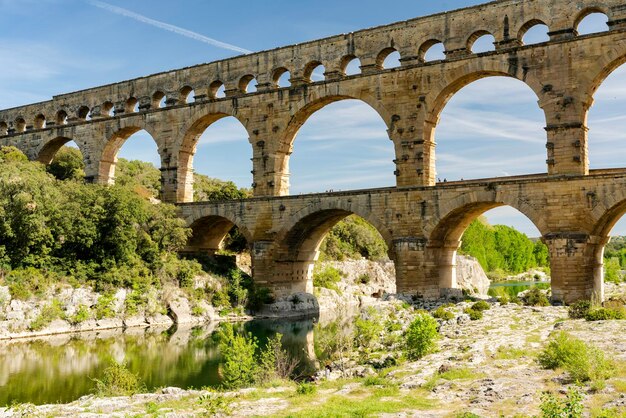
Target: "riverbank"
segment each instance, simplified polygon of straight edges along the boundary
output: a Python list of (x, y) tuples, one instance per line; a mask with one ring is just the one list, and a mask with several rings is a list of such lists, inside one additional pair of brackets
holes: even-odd
[[(470, 412), (482, 417), (517, 416), (533, 416), (538, 415), (543, 393), (549, 391), (560, 397), (573, 383), (564, 370), (547, 370), (540, 367), (536, 357), (555, 332), (565, 331), (575, 337), (592, 344), (605, 354), (614, 364), (614, 374), (601, 385), (586, 383), (581, 386), (585, 410), (591, 416), (612, 408), (615, 417), (626, 411), (626, 321), (606, 321), (590, 322), (568, 319), (567, 307), (532, 307), (509, 304), (502, 306), (495, 304), (484, 312), (483, 319), (471, 321), (463, 312), (471, 303), (463, 302), (445, 309), (454, 313), (454, 319), (442, 321), (437, 351), (417, 361), (400, 360), (395, 366), (377, 369), (370, 365), (353, 365), (343, 377), (341, 373), (321, 374), (315, 386), (315, 393), (302, 392), (293, 382), (275, 381), (260, 387), (227, 392), (165, 388), (152, 393), (128, 397), (100, 398), (90, 395), (68, 404), (36, 406), (22, 404), (10, 409), (0, 410), (0, 416), (12, 417), (25, 416), (24, 411), (37, 416), (76, 417), (115, 417), (138, 416), (197, 417), (223, 407), (221, 416), (251, 417), (255, 416), (292, 417), (331, 416), (430, 417), (453, 417)], [(380, 311), (388, 317), (396, 316), (398, 323), (405, 323), (420, 312), (396, 302), (390, 302)]]

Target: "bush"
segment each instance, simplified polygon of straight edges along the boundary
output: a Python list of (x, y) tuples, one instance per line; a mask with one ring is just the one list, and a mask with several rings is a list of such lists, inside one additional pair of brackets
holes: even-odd
[(317, 392), (317, 388), (318, 387), (313, 384), (309, 383), (301, 383), (297, 386), (296, 393), (299, 395), (311, 395), (316, 393)]
[(479, 301), (478, 301), (471, 306), (471, 309), (477, 311), (485, 311), (490, 309), (492, 307), (491, 306), (488, 302), (481, 300)]
[(50, 286), (51, 282), (50, 278), (46, 277), (41, 270), (32, 267), (16, 269), (10, 272), (4, 277), (9, 289), (12, 298), (20, 300), (27, 300), (34, 295), (35, 296), (43, 297)]
[(232, 324), (226, 323), (222, 325), (218, 335), (220, 341), (219, 346), (223, 361), (221, 368), (221, 375), (223, 385), (228, 388), (238, 388), (252, 385), (256, 380), (259, 374), (260, 370), (255, 358), (255, 352), (258, 347), (257, 339), (250, 334), (244, 336), (235, 334)]
[(75, 313), (75, 314), (68, 319), (71, 324), (73, 325), (77, 325), (89, 319), (90, 319), (91, 315), (88, 307), (82, 304), (81, 303)]
[(550, 302), (546, 295), (537, 287), (532, 287), (527, 293), (525, 297), (524, 296), (524, 301), (526, 306), (550, 306)]
[(41, 310), (40, 314), (31, 322), (30, 327), (31, 330), (36, 331), (42, 330), (52, 323), (56, 319), (64, 318), (65, 316), (61, 303), (55, 299), (51, 304), (44, 306)]
[(141, 382), (138, 376), (131, 372), (124, 363), (114, 362), (104, 370), (102, 379), (94, 379), (96, 385), (95, 392), (98, 397), (130, 396), (137, 394), (145, 390), (145, 386)]
[(95, 310), (95, 317), (99, 320), (107, 318), (111, 318), (115, 316), (115, 312), (113, 308), (113, 304), (115, 297), (113, 294), (104, 294), (99, 297), (96, 303)]
[(463, 310), (465, 314), (469, 315), (470, 319), (473, 321), (479, 320), (483, 318), (483, 311), (477, 310), (475, 310), (471, 308), (467, 308)]
[(384, 325), (378, 316), (371, 319), (358, 318), (355, 322), (355, 344), (357, 348), (362, 348), (367, 352), (372, 349), (373, 345), (377, 343), (380, 339), (381, 334), (384, 330)]
[(541, 366), (547, 369), (553, 369), (562, 368), (566, 370), (574, 381), (583, 382), (594, 380), (602, 381), (611, 376), (611, 362), (606, 359), (601, 351), (594, 347), (582, 341), (571, 336), (565, 332), (561, 332), (553, 338), (539, 355), (538, 360)]
[(315, 287), (321, 287), (337, 291), (338, 289), (337, 285), (341, 280), (341, 272), (335, 268), (331, 266), (327, 266), (322, 270), (315, 270), (313, 277), (313, 283)]
[(225, 396), (222, 394), (211, 390), (210, 393), (199, 397), (197, 403), (199, 407), (204, 411), (204, 416), (208, 417), (221, 416), (220, 414), (230, 415), (232, 413), (231, 404), (233, 399)]
[(415, 360), (419, 359), (431, 352), (436, 348), (436, 343), (439, 338), (438, 327), (437, 321), (431, 316), (427, 314), (419, 314), (409, 326), (405, 334), (407, 354), (410, 359)]
[(551, 394), (547, 393), (542, 396), (542, 401), (540, 408), (542, 413), (541, 418), (559, 418), (563, 417), (574, 418), (583, 418), (583, 406), (582, 402), (583, 398), (581, 393), (577, 388), (571, 387), (568, 391), (566, 399), (562, 400), (557, 399)]
[(587, 314), (590, 310), (592, 306), (590, 301), (581, 300), (574, 303), (568, 309), (568, 316), (573, 319), (578, 319), (585, 318)]
[(626, 311), (622, 308), (607, 308), (601, 307), (591, 309), (586, 313), (585, 318), (588, 321), (618, 320), (626, 319)]
[(357, 279), (357, 283), (366, 285), (370, 283), (371, 281), (371, 277), (368, 275), (370, 274), (364, 273), (366, 274), (361, 274)]
[(299, 360), (288, 353), (282, 346), (282, 334), (278, 333), (270, 338), (259, 356), (260, 370), (259, 380), (264, 381), (270, 381), (275, 378), (282, 379), (287, 379), (291, 378), (296, 369), (299, 364)]
[(442, 306), (440, 307), (439, 307), (434, 311), (431, 314), (434, 318), (441, 319), (446, 321), (451, 320), (455, 318), (455, 314), (447, 310)]

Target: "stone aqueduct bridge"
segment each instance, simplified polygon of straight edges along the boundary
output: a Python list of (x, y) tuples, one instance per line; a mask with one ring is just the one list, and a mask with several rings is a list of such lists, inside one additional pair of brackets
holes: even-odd
[[(622, 0), (506, 0), (164, 73), (54, 97), (51, 101), (0, 111), (0, 144), (19, 146), (31, 159), (49, 163), (62, 145), (73, 139), (83, 152), (89, 182), (113, 183), (117, 151), (128, 137), (143, 128), (154, 138), (161, 156), (162, 199), (181, 204), (182, 214), (195, 231), (188, 249), (215, 250), (229, 228), (236, 224), (245, 234), (253, 249), (253, 273), (256, 281), (272, 287), (278, 295), (311, 288), (310, 271), (321, 238), (333, 224), (350, 213), (358, 214), (374, 225), (386, 240), (397, 268), (398, 290), (434, 297), (455, 286), (455, 255), (463, 229), (481, 212), (500, 205), (510, 205), (531, 218), (550, 248), (554, 298), (570, 301), (602, 293), (602, 253), (610, 229), (626, 210), (626, 170), (589, 172), (586, 119), (596, 89), (613, 70), (626, 61), (626, 3)], [(441, 111), (456, 92), (473, 81), (488, 76), (505, 76), (520, 80), (535, 92), (546, 119), (546, 174), (436, 185), (435, 131)], [(396, 187), (385, 189), (289, 197), (289, 158), (297, 131), (313, 113), (330, 103), (353, 98), (371, 105), (385, 122), (395, 151)], [(192, 203), (193, 156), (201, 133), (214, 122), (225, 116), (235, 116), (247, 130), (253, 152), (254, 200), (218, 203)], [(608, 15), (609, 31), (579, 37), (576, 27), (586, 15), (598, 11)], [(524, 46), (522, 40), (527, 30), (541, 22), (549, 27), (549, 42)], [(495, 52), (472, 54), (472, 43), (486, 33), (495, 36)], [(440, 42), (445, 46), (445, 60), (425, 62), (426, 50)], [(384, 69), (384, 59), (395, 50), (402, 55), (400, 68)], [(346, 65), (358, 57), (362, 73), (346, 76)], [(325, 80), (311, 80), (312, 70), (323, 63)], [(289, 70), (291, 87), (279, 88), (278, 79)], [(245, 87), (256, 78), (257, 92), (249, 93)], [(226, 98), (215, 96), (221, 85), (225, 88)]]

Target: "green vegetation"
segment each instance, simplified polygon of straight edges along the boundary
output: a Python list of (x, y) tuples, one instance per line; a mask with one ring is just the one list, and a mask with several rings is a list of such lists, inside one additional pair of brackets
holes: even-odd
[(550, 340), (548, 344), (538, 356), (538, 361), (541, 366), (547, 369), (556, 369), (561, 368), (567, 371), (573, 381), (577, 382), (598, 381), (602, 382), (611, 376), (613, 372), (612, 363), (606, 359), (603, 353), (597, 348), (571, 336), (565, 332), (560, 332)]
[(129, 371), (125, 364), (114, 362), (106, 368), (101, 379), (93, 379), (96, 385), (95, 390), (96, 395), (100, 397), (129, 396), (137, 394), (145, 391), (145, 387), (141, 382), (138, 376)]
[(542, 413), (541, 418), (559, 418), (563, 417), (574, 418), (583, 418), (583, 397), (581, 392), (575, 387), (570, 387), (567, 394), (566, 398), (562, 400), (549, 393), (545, 393), (542, 397), (542, 402), (540, 406), (540, 409)]
[(53, 321), (57, 319), (64, 319), (65, 315), (62, 307), (60, 302), (56, 299), (50, 304), (44, 306), (38, 316), (31, 322), (30, 326), (31, 330), (36, 331), (41, 330), (49, 325)]
[(621, 320), (626, 319), (626, 310), (623, 305), (620, 307), (599, 307), (591, 308), (585, 315), (585, 319), (588, 321), (617, 320)]
[(524, 304), (528, 306), (550, 306), (550, 302), (545, 293), (538, 287), (535, 286), (529, 289), (524, 299)]
[(313, 283), (315, 287), (321, 287), (337, 291), (339, 290), (337, 285), (341, 280), (342, 275), (340, 271), (335, 268), (331, 266), (327, 266), (322, 269), (317, 266), (313, 274)]
[(455, 314), (446, 309), (442, 306), (441, 306), (431, 313), (432, 316), (437, 319), (441, 319), (446, 321), (451, 320), (455, 318)]
[(489, 225), (485, 218), (481, 217), (470, 224), (463, 236), (460, 252), (477, 258), (484, 270), (489, 273), (496, 272), (503, 272), (507, 274), (517, 274), (525, 272), (532, 268), (548, 266), (548, 248), (540, 241), (534, 242), (525, 235), (510, 227), (499, 225), (493, 226)]
[(476, 302), (471, 306), (472, 311), (473, 310), (478, 311), (485, 311), (490, 309), (492, 307), (491, 306), (488, 302), (481, 300)]
[(606, 245), (604, 255), (605, 280), (611, 282), (623, 282), (626, 278), (623, 272), (626, 268), (626, 237), (612, 237), (611, 241)]
[(483, 318), (483, 312), (484, 311), (472, 309), (471, 307), (469, 308), (464, 309), (464, 313), (470, 316), (470, 320), (474, 321), (479, 320)]
[(438, 325), (435, 319), (431, 316), (427, 314), (419, 314), (408, 327), (405, 337), (407, 354), (410, 359), (416, 360), (421, 358), (435, 350), (437, 341), (440, 337), (438, 331)]
[(377, 260), (387, 259), (387, 246), (377, 230), (362, 218), (353, 215), (346, 218), (333, 227), (321, 245), (321, 260), (336, 260), (357, 259), (364, 258), (376, 261)]

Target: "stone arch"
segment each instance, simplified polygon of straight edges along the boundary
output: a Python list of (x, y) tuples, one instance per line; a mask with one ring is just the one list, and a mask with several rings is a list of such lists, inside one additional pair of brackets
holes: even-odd
[(542, 20), (537, 18), (533, 18), (522, 25), (519, 30), (517, 34), (517, 38), (520, 43), (523, 44), (523, 40), (527, 32), (533, 28), (540, 25), (543, 25), (548, 27), (548, 33), (550, 29), (548, 25)]
[(430, 97), (427, 121), (437, 124), (441, 113), (450, 99), (463, 88), (474, 82), (484, 78), (501, 76), (515, 79), (527, 85), (535, 94), (539, 101), (543, 95), (543, 87), (540, 81), (528, 73), (525, 77), (515, 73), (511, 73), (508, 63), (491, 63), (492, 67), (478, 70), (468, 64), (454, 71), (450, 71), (440, 82), (439, 88), (435, 87)]
[(194, 92), (194, 88), (188, 85), (185, 85), (179, 90), (181, 103), (185, 104), (188, 103), (192, 103), (196, 99), (193, 97), (191, 97), (193, 92)]
[(26, 130), (26, 122), (24, 118), (20, 116), (16, 118), (14, 124), (16, 132), (25, 132)]
[(320, 66), (324, 68), (325, 72), (325, 68), (323, 63), (319, 60), (313, 60), (306, 64), (303, 70), (303, 76), (305, 81), (309, 83), (313, 83), (317, 80), (313, 80), (313, 76), (314, 70), (320, 67)]
[(466, 48), (468, 52), (473, 53), (473, 47), (477, 40), (483, 37), (484, 36), (492, 36), (495, 40), (495, 36), (490, 32), (486, 30), (480, 30), (473, 32), (467, 39), (466, 44)]
[(371, 96), (362, 94), (356, 94), (354, 95), (332, 95), (314, 98), (305, 99), (297, 103), (294, 107), (295, 111), (287, 124), (280, 142), (278, 146), (280, 151), (283, 156), (282, 160), (278, 162), (277, 171), (286, 174), (289, 172), (289, 158), (292, 153), (294, 144), (298, 133), (300, 129), (307, 121), (311, 116), (328, 105), (337, 102), (345, 100), (358, 100), (370, 106), (381, 118), (389, 130), (392, 117), (392, 115), (381, 103)]
[(156, 109), (160, 108), (165, 107), (165, 105), (164, 101), (166, 97), (165, 93), (161, 90), (157, 90), (152, 94), (151, 99), (151, 108)]
[(145, 126), (129, 126), (118, 129), (108, 139), (102, 150), (99, 163), (98, 177), (100, 182), (113, 185), (115, 177), (115, 170), (119, 152), (126, 141), (134, 134), (142, 130), (145, 130), (156, 144), (160, 154), (162, 152), (153, 132)]
[(300, 291), (309, 293), (313, 292), (312, 274), (315, 262), (319, 255), (319, 248), (324, 238), (333, 226), (350, 215), (358, 215), (373, 226), (381, 235), (387, 244), (391, 260), (395, 259), (393, 253), (392, 233), (378, 218), (368, 211), (363, 211), (356, 205), (352, 205), (343, 199), (341, 202), (330, 202), (317, 205), (311, 205), (291, 216), (277, 235), (276, 263), (278, 272), (277, 279), (281, 282), (288, 282), (290, 286), (288, 293)]
[(209, 86), (209, 97), (212, 99), (217, 99), (222, 98), (219, 93), (220, 91), (225, 89), (225, 84), (220, 80), (214, 80)]
[(39, 114), (35, 117), (34, 122), (34, 128), (37, 129), (42, 129), (46, 127), (46, 119), (45, 115), (41, 114)]
[(101, 113), (103, 116), (108, 117), (112, 117), (113, 115), (114, 109), (114, 105), (111, 101), (107, 101), (102, 104)]
[(251, 135), (246, 125), (246, 120), (242, 120), (240, 115), (220, 111), (216, 111), (208, 114), (203, 114), (192, 119), (190, 123), (182, 129), (182, 139), (176, 151), (178, 164), (177, 169), (177, 192), (176, 201), (180, 203), (193, 201), (193, 161), (199, 140), (202, 135), (211, 125), (220, 120), (227, 117), (234, 117), (244, 128), (249, 135)]
[(603, 7), (596, 5), (591, 6), (587, 7), (580, 11), (575, 17), (572, 26), (577, 33), (580, 23), (588, 16), (592, 14), (602, 14), (608, 17), (608, 11)]
[(284, 67), (278, 67), (272, 71), (271, 82), (272, 83), (272, 87), (276, 88), (287, 87), (285, 86), (281, 86), (279, 82), (281, 78), (282, 77), (286, 74), (290, 75), (290, 72), (288, 68)]
[(73, 141), (79, 148), (79, 149), (83, 155), (83, 161), (86, 155), (78, 142), (71, 138), (62, 136), (59, 136), (45, 142), (40, 148), (37, 153), (36, 161), (46, 165), (50, 164), (53, 160), (58, 151), (66, 144)]
[[(418, 57), (421, 61), (425, 61), (426, 59), (426, 55), (430, 49), (434, 46), (438, 44), (442, 44), (443, 46), (443, 42), (437, 39), (433, 38), (426, 41), (419, 47), (418, 52)], [(445, 44), (444, 46), (444, 51), (445, 49)]]
[(497, 207), (508, 206), (513, 208), (528, 218), (537, 228), (543, 237), (547, 229), (541, 217), (541, 208), (535, 209), (529, 203), (518, 200), (516, 196), (499, 195), (494, 192), (487, 191), (477, 194), (462, 194), (448, 202), (440, 210), (440, 216), (436, 216), (424, 226), (424, 232), (427, 238), (425, 257), (431, 270), (425, 277), (438, 280), (430, 285), (438, 285), (440, 289), (457, 289), (456, 276), (456, 264), (457, 252), (460, 247), (463, 234), (469, 225), (482, 214)]
[(254, 75), (250, 74), (241, 77), (238, 83), (238, 88), (241, 93), (250, 93), (249, 89), (250, 85), (256, 78)]
[[(386, 47), (379, 52), (376, 57), (376, 67), (381, 70), (385, 68), (384, 64), (386, 59), (393, 53), (397, 53), (401, 55), (399, 50), (392, 46), (388, 47)], [(400, 59), (402, 59), (402, 56), (400, 56)]]
[(360, 60), (356, 55), (352, 54), (348, 54), (341, 58), (340, 63), (340, 73), (344, 76), (348, 75), (347, 73), (348, 67), (353, 61), (358, 60), (359, 64), (359, 68), (360, 66)]
[(90, 110), (88, 106), (81, 106), (77, 111), (76, 115), (78, 119), (82, 120), (86, 120), (87, 119), (90, 112)]
[(192, 231), (192, 234), (188, 241), (185, 252), (204, 253), (212, 254), (221, 249), (225, 238), (232, 229), (236, 226), (250, 246), (253, 242), (253, 238), (248, 228), (236, 219), (223, 214), (209, 214), (207, 213), (197, 217), (189, 223), (189, 227)]

